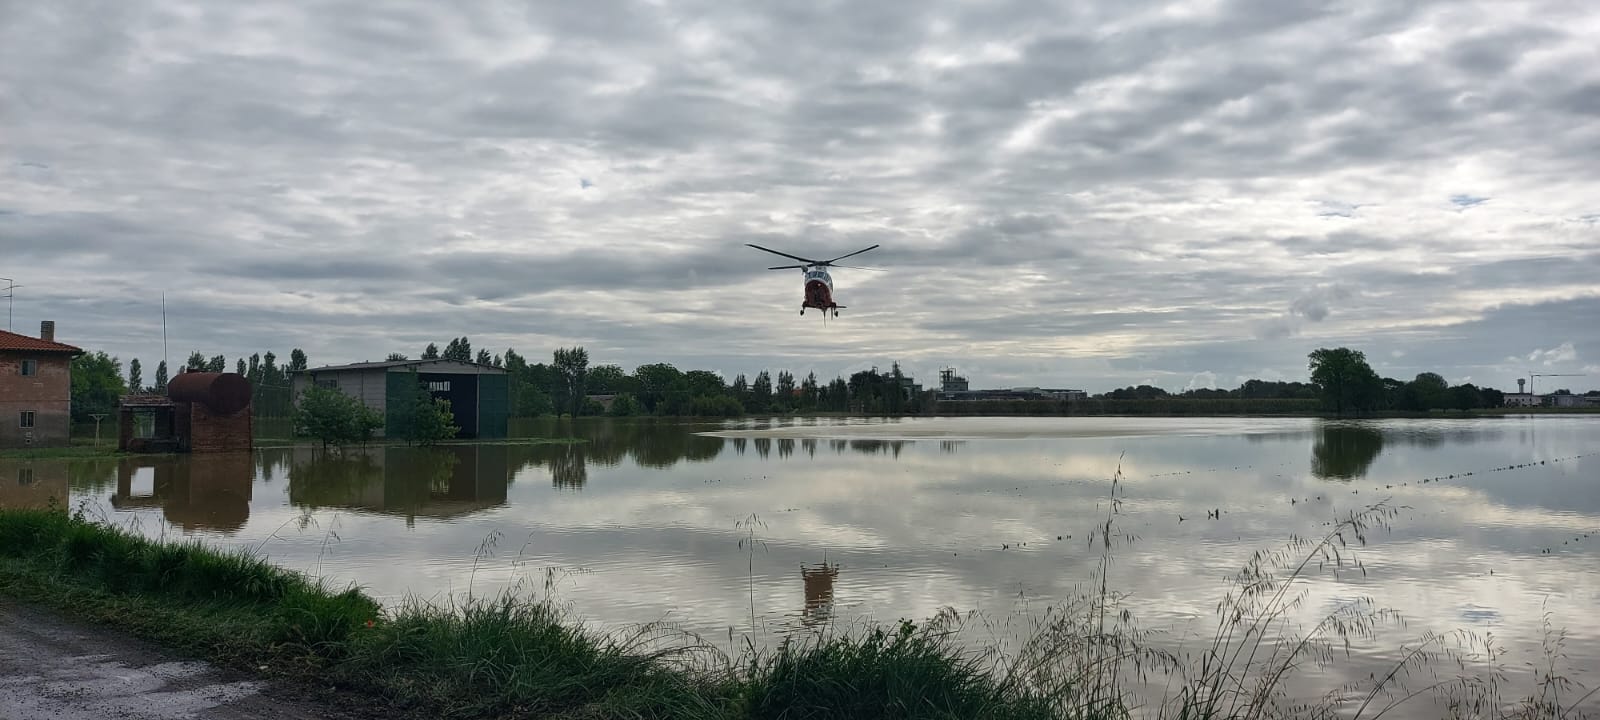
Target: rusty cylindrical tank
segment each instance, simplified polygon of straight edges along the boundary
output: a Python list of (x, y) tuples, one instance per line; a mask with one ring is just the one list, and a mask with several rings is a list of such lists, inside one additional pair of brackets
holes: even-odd
[(167, 387), (168, 397), (177, 402), (201, 403), (210, 411), (219, 415), (230, 415), (250, 406), (252, 395), (251, 383), (244, 377), (234, 373), (185, 372), (172, 378)]

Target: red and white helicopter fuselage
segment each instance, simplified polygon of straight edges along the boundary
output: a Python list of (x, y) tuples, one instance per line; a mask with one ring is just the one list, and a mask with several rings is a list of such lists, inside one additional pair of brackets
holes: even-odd
[[(791, 269), (801, 269), (804, 279), (804, 294), (800, 313), (804, 314), (806, 309), (811, 308), (821, 310), (825, 317), (830, 312), (837, 318), (839, 309), (846, 307), (836, 303), (833, 296), (834, 286), (827, 267), (850, 267), (834, 265), (837, 261), (876, 249), (876, 245), (829, 260), (814, 260), (778, 251), (752, 244), (746, 244), (750, 247), (797, 261), (803, 264), (778, 266), (767, 268), (772, 270)], [(870, 270), (873, 268), (856, 268)]]

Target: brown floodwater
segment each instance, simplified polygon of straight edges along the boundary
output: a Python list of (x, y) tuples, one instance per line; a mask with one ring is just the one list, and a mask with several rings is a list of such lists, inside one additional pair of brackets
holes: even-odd
[(0, 461), (0, 507), (64, 505), (141, 532), (255, 549), (285, 567), (360, 586), (386, 602), (515, 589), (566, 604), (577, 619), (603, 629), (665, 620), (722, 646), (763, 645), (808, 629), (933, 617), (947, 608), (970, 619), (960, 638), (975, 647), (1016, 648), (1036, 617), (1091, 588), (1103, 552), (1088, 540), (1107, 515), (1113, 475), (1122, 470), (1116, 531), (1132, 538), (1116, 544), (1107, 582), (1156, 643), (1178, 648), (1209, 635), (1228, 578), (1257, 552), (1327, 531), (1328, 523), (1381, 501), (1396, 509), (1386, 526), (1369, 530), (1359, 570), (1310, 569), (1300, 612), (1309, 622), (1365, 597), (1405, 618), (1372, 637), (1352, 639), (1351, 658), (1303, 673), (1294, 690), (1309, 695), (1392, 665), (1408, 638), (1463, 629), (1494, 636), (1507, 672), (1516, 677), (1540, 651), (1545, 618), (1565, 634), (1565, 671), (1590, 687), (1600, 682), (1600, 421), (1600, 416), (1522, 417), (1351, 422), (1248, 418), (1014, 418), (749, 420), (712, 423), (604, 420), (527, 422), (515, 430), (526, 437), (579, 437), (580, 443), (380, 447), (333, 452), (303, 446), (216, 457)]

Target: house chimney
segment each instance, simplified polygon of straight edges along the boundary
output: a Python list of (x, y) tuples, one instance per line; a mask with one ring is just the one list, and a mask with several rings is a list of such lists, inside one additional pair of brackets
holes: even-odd
[(41, 322), (40, 335), (41, 339), (48, 342), (54, 342), (55, 334), (55, 322), (47, 320)]

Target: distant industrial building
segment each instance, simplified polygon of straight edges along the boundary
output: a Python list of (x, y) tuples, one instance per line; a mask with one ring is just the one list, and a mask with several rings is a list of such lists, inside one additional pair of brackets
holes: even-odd
[(43, 321), (38, 338), (0, 330), (0, 448), (64, 446), (69, 444), (71, 401), (70, 371), (72, 358), (83, 353), (80, 348), (56, 342), (54, 321)]
[(1032, 400), (1079, 401), (1087, 399), (1087, 394), (1084, 390), (1032, 387), (1018, 387), (1006, 389), (971, 390), (967, 378), (956, 375), (954, 368), (946, 368), (940, 372), (941, 384), (938, 399), (942, 401)]
[(397, 406), (395, 399), (413, 390), (409, 383), (419, 382), (427, 388), (433, 398), (448, 400), (458, 428), (457, 438), (499, 439), (507, 437), (510, 403), (508, 374), (503, 368), (444, 359), (357, 363), (308, 369), (293, 372), (293, 395), (298, 399), (311, 384), (333, 389), (356, 398), (386, 417), (385, 434), (389, 434), (396, 425), (397, 417), (390, 414), (389, 409)]

